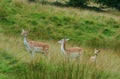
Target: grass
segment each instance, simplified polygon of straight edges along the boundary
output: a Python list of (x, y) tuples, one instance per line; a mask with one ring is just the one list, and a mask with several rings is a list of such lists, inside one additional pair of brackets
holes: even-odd
[(9, 79), (7, 78), (11, 79), (15, 78), (13, 75), (15, 64), (16, 66), (17, 60), (17, 59), (11, 55), (10, 56), (7, 52), (6, 54), (6, 51), (1, 49), (0, 56), (0, 79)]
[[(34, 39), (43, 39), (56, 40), (60, 39), (64, 37), (67, 37), (71, 39), (71, 41), (76, 41), (80, 45), (92, 47), (94, 47), (95, 46), (90, 44), (90, 43), (94, 43), (94, 39), (99, 39), (99, 40), (95, 47), (101, 47), (102, 47), (105, 43), (104, 48), (111, 48), (109, 49), (119, 46), (119, 38), (116, 37), (119, 36), (120, 24), (119, 20), (120, 20), (118, 15), (114, 15), (106, 13), (94, 12), (95, 11), (84, 10), (80, 9), (80, 10), (69, 7), (56, 7), (49, 5), (43, 5), (36, 3), (29, 3), (25, 1), (20, 1), (16, 0), (12, 1), (6, 0), (8, 1), (1, 1), (1, 11), (0, 16), (2, 17), (1, 23), (0, 21), (1, 26), (4, 30), (3, 32), (9, 36), (19, 36), (22, 27), (23, 28), (31, 31), (30, 35), (29, 35), (32, 40), (32, 37), (34, 37)], [(108, 45), (110, 41), (115, 41), (115, 44), (112, 44)], [(33, 36), (35, 35), (37, 35), (37, 37)], [(5, 4), (7, 5), (2, 5)], [(109, 46), (111, 47), (106, 47)]]
[[(119, 59), (120, 53), (120, 40), (119, 42), (120, 36), (120, 32), (119, 34), (120, 26), (120, 21), (119, 23), (120, 18), (119, 15), (114, 15), (114, 13), (104, 13), (86, 10), (69, 7), (59, 7), (51, 5), (45, 4), (47, 5), (42, 5), (38, 3), (28, 3), (28, 2), (24, 0), (18, 1), (20, 0), (0, 0), (0, 55), (0, 79), (36, 79), (40, 78), (41, 79), (120, 79), (120, 63), (119, 65), (120, 57)], [(22, 37), (20, 35), (21, 31), (21, 28), (23, 28), (31, 31), (28, 37), (29, 39), (39, 41), (43, 41), (49, 43), (51, 47), (50, 52), (50, 60), (47, 60), (43, 55), (38, 53), (36, 54), (34, 59), (32, 60), (31, 61), (31, 56), (25, 49), (23, 45)], [(66, 37), (70, 39), (70, 42), (67, 43), (67, 47), (78, 46), (79, 46), (83, 47), (85, 51), (84, 52), (82, 62), (78, 64), (77, 61), (75, 63), (72, 59), (71, 61), (65, 60), (65, 57), (61, 54), (60, 50), (60, 46), (57, 44), (57, 40), (62, 39), (60, 38)], [(98, 55), (97, 64), (95, 65), (89, 63), (89, 59), (93, 54), (94, 47), (95, 48), (100, 48), (104, 50)]]
[[(47, 42), (51, 45), (50, 56), (50, 60), (47, 60), (42, 54), (38, 53), (35, 56), (33, 65), (32, 63), (30, 54), (27, 52), (23, 46), (22, 39), (17, 37), (18, 38), (12, 37), (6, 37), (5, 35), (1, 35), (1, 39), (0, 43), (1, 43), (0, 47), (2, 51), (0, 52), (2, 60), (0, 60), (3, 65), (0, 65), (2, 69), (0, 69), (2, 72), (0, 73), (5, 75), (5, 79), (6, 78), (16, 79), (16, 77), (19, 79), (34, 79), (38, 78), (51, 79), (62, 79), (60, 78), (73, 79), (79, 78), (86, 79), (86, 78), (93, 79), (118, 79), (120, 78), (119, 73), (120, 65), (119, 63), (120, 59), (119, 57), (114, 51), (110, 50), (103, 50), (98, 56), (97, 63), (96, 67), (94, 64), (89, 63), (89, 58), (93, 53), (93, 49), (89, 48), (83, 48), (85, 49), (85, 53), (84, 51), (82, 62), (78, 64), (77, 62), (64, 60), (64, 56), (61, 54), (60, 50), (60, 46), (55, 42)], [(67, 47), (71, 46), (71, 44), (68, 44)], [(7, 64), (10, 63), (12, 64)], [(11, 75), (10, 77), (8, 76)], [(12, 75), (11, 73), (12, 71)], [(4, 48), (5, 47), (7, 48)], [(12, 63), (13, 62), (15, 63)]]

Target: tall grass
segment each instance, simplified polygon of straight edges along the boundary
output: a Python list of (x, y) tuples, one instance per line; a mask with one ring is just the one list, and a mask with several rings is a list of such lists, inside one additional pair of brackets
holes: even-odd
[[(71, 41), (75, 41), (80, 45), (92, 47), (101, 47), (119, 50), (119, 33), (120, 27), (119, 16), (105, 13), (100, 13), (92, 11), (79, 9), (80, 10), (69, 7), (62, 8), (49, 5), (42, 5), (38, 3), (29, 3), (26, 1), (20, 1), (16, 0), (12, 1), (6, 0), (7, 1), (2, 0), (1, 3), (0, 2), (2, 9), (1, 7), (0, 17), (5, 20), (1, 20), (0, 22), (1, 28), (4, 29), (3, 32), (4, 33), (9, 36), (19, 36), (22, 27), (23, 28), (31, 31), (30, 32), (29, 38), (39, 40), (37, 39), (42, 39), (57, 40), (62, 38), (66, 36), (67, 37), (71, 39)], [(114, 43), (110, 43), (111, 41), (115, 41)], [(96, 45), (93, 44), (95, 43)]]
[(9, 79), (7, 78), (12, 79), (16, 78), (15, 77), (14, 75), (13, 77), (14, 68), (16, 65), (18, 61), (13, 55), (7, 53), (6, 50), (2, 49), (0, 49), (1, 50), (0, 53), (0, 79)]
[[(92, 11), (79, 9), (75, 9), (70, 7), (57, 7), (49, 5), (42, 5), (38, 3), (28, 3), (27, 1), (23, 0), (22, 1), (18, 0), (0, 0), (0, 50), (1, 48), (0, 55), (0, 78), (7, 79), (41, 79), (120, 79), (120, 63), (119, 65), (120, 57), (119, 59), (120, 53), (120, 40), (119, 42), (120, 36), (120, 32), (119, 34), (120, 27), (119, 16), (105, 13), (100, 13)], [(25, 29), (30, 30), (30, 34), (28, 36), (29, 39), (33, 40), (44, 41), (50, 44), (51, 47), (50, 52), (50, 60), (48, 60), (41, 54), (36, 54), (34, 59), (32, 60), (30, 55), (25, 49), (23, 45), (22, 38), (20, 35), (21, 31), (21, 27)], [(82, 46), (85, 50), (83, 55), (82, 62), (78, 63), (77, 60), (75, 63), (72, 59), (71, 61), (63, 58), (65, 58), (60, 52), (60, 46), (56, 43), (58, 39), (65, 37), (65, 36), (71, 40), (73, 42), (69, 42), (67, 43), (71, 43), (66, 46), (69, 47), (74, 46), (79, 45), (77, 46)], [(102, 48), (103, 50), (98, 56), (96, 65), (89, 63), (89, 59), (93, 54), (93, 49), (96, 48)]]
[[(69, 60), (63, 56), (61, 52), (60, 51), (60, 46), (55, 42), (47, 42), (51, 45), (50, 54), (50, 58), (49, 60), (43, 55), (39, 53), (36, 53), (34, 59), (31, 59), (30, 53), (27, 52), (24, 48), (22, 41), (22, 39), (17, 37), (6, 37), (6, 36), (1, 34), (0, 40), (1, 39), (0, 43), (1, 43), (0, 47), (3, 52), (0, 53), (0, 55), (2, 59), (1, 64), (4, 64), (2, 65), (1, 66), (2, 70), (1, 74), (5, 74), (5, 75), (7, 79), (9, 75), (11, 75), (10, 78), (14, 79), (35, 79), (39, 78), (50, 79), (72, 79), (81, 79), (79, 78), (86, 79), (118, 79), (120, 78), (119, 73), (120, 65), (119, 63), (120, 59), (119, 57), (114, 51), (110, 50), (102, 50), (102, 51), (98, 56), (96, 65), (93, 63), (89, 63), (89, 59), (93, 54), (93, 49), (85, 48), (83, 49), (85, 50), (83, 55), (82, 60), (80, 63), (77, 61), (71, 60), (71, 59)], [(14, 60), (15, 61), (11, 65), (6, 63), (11, 62)], [(68, 44), (67, 47), (71, 46), (71, 44)]]
[(95, 67), (97, 66), (91, 66), (90, 64), (84, 65), (86, 64), (76, 64), (78, 63), (71, 64), (71, 62), (63, 62), (56, 65), (53, 65), (49, 63), (50, 64), (46, 64), (46, 63), (41, 61), (41, 62), (38, 63), (31, 67), (27, 67), (24, 71), (22, 71), (23, 74), (20, 73), (16, 75), (19, 75), (19, 79), (34, 79), (38, 78), (51, 79), (81, 79), (79, 78), (86, 79), (109, 79), (110, 75), (110, 74), (105, 73), (105, 71), (101, 69), (97, 68)]

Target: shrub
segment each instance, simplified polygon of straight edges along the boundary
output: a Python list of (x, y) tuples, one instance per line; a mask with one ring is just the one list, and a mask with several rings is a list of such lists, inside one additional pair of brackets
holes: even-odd
[(47, 3), (46, 2), (46, 0), (27, 0), (30, 2), (41, 2), (43, 4)]
[(69, 0), (68, 5), (76, 7), (79, 6), (83, 6), (87, 4), (88, 0)]
[(0, 19), (1, 21), (6, 19), (7, 15), (7, 12), (2, 8), (0, 8)]
[(114, 7), (120, 10), (120, 0), (95, 0), (95, 2), (100, 3), (104, 5), (111, 6), (109, 7)]

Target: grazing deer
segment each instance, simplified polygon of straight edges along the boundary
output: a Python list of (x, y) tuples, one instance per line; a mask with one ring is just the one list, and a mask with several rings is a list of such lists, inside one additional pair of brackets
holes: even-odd
[(61, 44), (61, 50), (63, 54), (69, 56), (73, 58), (80, 58), (81, 54), (82, 56), (83, 50), (83, 49), (79, 47), (67, 48), (66, 48), (65, 44), (66, 46), (66, 42), (70, 39), (62, 39), (59, 41), (57, 42)]
[(96, 62), (97, 56), (100, 52), (102, 50), (98, 49), (100, 50), (97, 49), (94, 49), (94, 55), (90, 57), (90, 61), (93, 62), (97, 63)]
[(36, 52), (40, 52), (44, 54), (46, 56), (49, 52), (49, 48), (51, 47), (47, 44), (42, 42), (30, 41), (27, 40), (27, 36), (29, 32), (30, 31), (25, 31), (23, 28), (22, 31), (21, 35), (23, 36), (23, 40), (25, 47), (27, 50), (27, 51), (31, 53), (33, 57), (34, 57), (34, 56)]

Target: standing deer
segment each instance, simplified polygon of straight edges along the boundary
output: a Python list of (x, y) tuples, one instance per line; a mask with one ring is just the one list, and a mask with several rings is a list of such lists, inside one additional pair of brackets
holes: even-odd
[(23, 40), (25, 47), (29, 53), (30, 52), (32, 55), (33, 58), (36, 52), (41, 52), (42, 53), (46, 56), (49, 52), (49, 50), (50, 46), (46, 43), (34, 41), (29, 41), (27, 40), (27, 36), (29, 32), (30, 31), (25, 31), (23, 28), (22, 31), (21, 35), (23, 36)]
[(70, 39), (62, 39), (59, 41), (57, 42), (61, 44), (61, 52), (65, 55), (70, 56), (72, 58), (80, 58), (81, 60), (81, 56), (83, 52), (83, 49), (79, 47), (67, 48), (66, 47), (66, 42)]
[(94, 49), (94, 55), (90, 57), (90, 60), (91, 62), (95, 62), (96, 64), (97, 56), (100, 52), (102, 50), (98, 49), (100, 50), (96, 49)]

